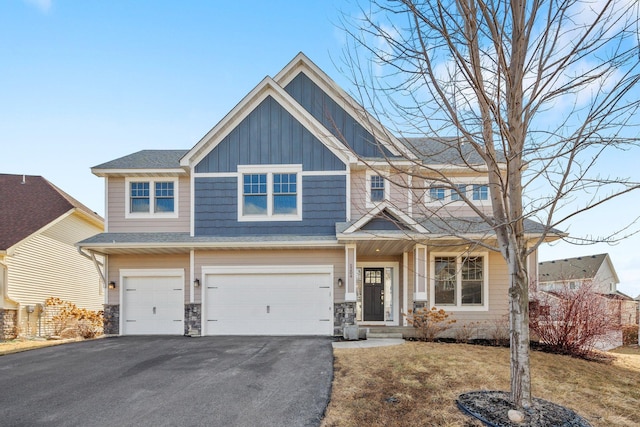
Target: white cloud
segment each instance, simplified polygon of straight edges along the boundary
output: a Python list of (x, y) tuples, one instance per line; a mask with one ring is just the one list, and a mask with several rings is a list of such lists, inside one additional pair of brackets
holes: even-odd
[(45, 13), (49, 12), (52, 6), (52, 0), (22, 0), (24, 1), (28, 4), (34, 6), (42, 12)]

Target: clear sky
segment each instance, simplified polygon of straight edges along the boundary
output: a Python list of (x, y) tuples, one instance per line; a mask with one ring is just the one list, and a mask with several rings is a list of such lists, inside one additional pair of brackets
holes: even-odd
[[(104, 214), (104, 185), (102, 179), (91, 174), (90, 167), (144, 149), (189, 149), (267, 75), (273, 76), (299, 52), (303, 52), (349, 93), (354, 90), (339, 68), (345, 36), (338, 25), (343, 13), (354, 12), (353, 7), (340, 0), (185, 1), (1, 0), (0, 5), (0, 173), (41, 175), (100, 214)], [(542, 247), (539, 260), (569, 257), (608, 252), (621, 279), (620, 290), (633, 296), (640, 294), (640, 236), (614, 246), (602, 245), (577, 247), (563, 243)], [(565, 227), (573, 234), (606, 235), (624, 219), (640, 212), (640, 195), (633, 195), (612, 206), (577, 220)], [(636, 158), (626, 153), (616, 153), (605, 165), (623, 176), (633, 175), (640, 180)]]

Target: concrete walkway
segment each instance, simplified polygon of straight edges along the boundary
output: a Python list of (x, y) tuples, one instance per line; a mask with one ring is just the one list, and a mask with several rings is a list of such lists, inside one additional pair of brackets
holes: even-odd
[(378, 339), (371, 339), (351, 341), (336, 341), (332, 343), (333, 349), (365, 348), (379, 347), (399, 345), (406, 343), (404, 339), (396, 338), (380, 338)]

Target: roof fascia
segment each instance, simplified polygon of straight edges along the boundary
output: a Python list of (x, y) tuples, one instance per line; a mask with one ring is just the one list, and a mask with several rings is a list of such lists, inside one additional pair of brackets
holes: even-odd
[[(304, 54), (301, 51), (296, 57), (285, 66), (273, 79), (283, 88), (289, 83), (302, 71), (308, 77), (339, 105), (343, 108), (361, 125), (366, 129), (372, 132), (374, 137), (383, 143), (386, 148), (395, 155), (400, 155), (409, 159), (415, 159), (416, 157), (412, 152), (383, 126), (380, 122), (358, 103), (345, 91), (339, 86), (323, 71)], [(390, 145), (387, 141), (391, 141)]]
[(390, 205), (391, 204), (384, 202), (386, 203), (381, 203), (376, 206), (370, 211), (345, 230), (341, 234), (345, 235), (356, 232), (374, 218), (385, 209), (395, 216), (396, 216), (406, 225), (418, 233), (429, 233), (428, 230), (418, 223), (412, 218), (406, 214)]
[(183, 168), (141, 169), (138, 168), (134, 169), (107, 169), (91, 168), (91, 172), (95, 175), (100, 177), (113, 176), (133, 176), (140, 175), (138, 176), (157, 175), (186, 175), (187, 171)]
[(271, 78), (267, 76), (247, 95), (179, 161), (181, 166), (191, 168), (200, 161), (214, 148), (221, 142), (224, 137), (255, 109), (267, 96), (271, 96), (297, 120), (329, 149), (335, 155), (346, 165), (355, 162), (355, 155), (335, 138), (325, 127), (303, 108)]

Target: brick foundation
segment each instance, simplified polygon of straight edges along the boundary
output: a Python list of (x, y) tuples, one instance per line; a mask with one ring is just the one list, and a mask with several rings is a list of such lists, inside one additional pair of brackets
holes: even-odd
[(0, 309), (0, 340), (4, 340), (13, 339), (17, 337), (17, 311), (9, 309)]

